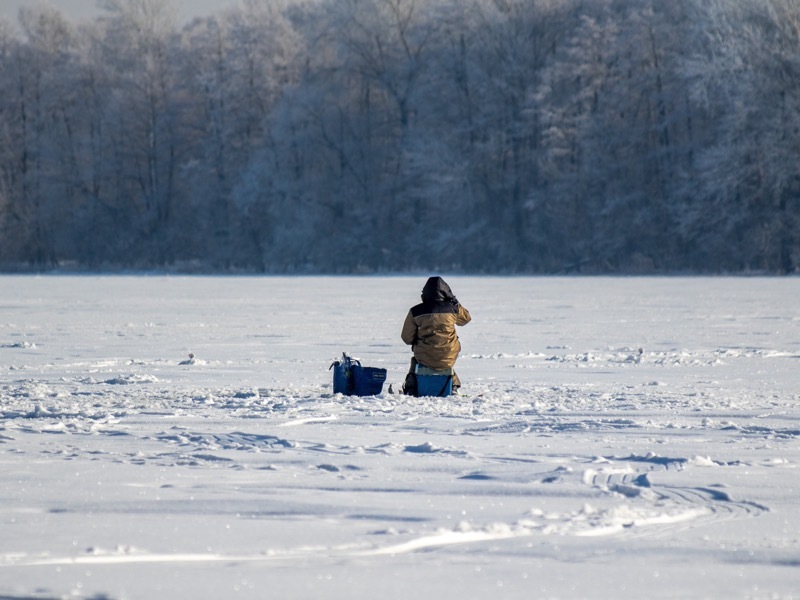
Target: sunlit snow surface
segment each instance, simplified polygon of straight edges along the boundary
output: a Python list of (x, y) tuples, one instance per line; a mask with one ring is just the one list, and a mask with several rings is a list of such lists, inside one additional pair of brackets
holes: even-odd
[[(282, 599), (657, 598), (798, 598), (800, 594), (800, 279), (447, 278), (474, 320), (460, 331), (463, 349), (457, 367), (464, 384), (461, 396), (444, 399), (412, 398), (387, 393), (401, 383), (410, 355), (398, 336), (408, 308), (417, 302), (425, 277), (298, 278), (65, 277), (0, 277), (0, 598), (278, 598)], [(333, 395), (329, 365), (344, 351), (390, 373), (382, 396), (364, 398)]]

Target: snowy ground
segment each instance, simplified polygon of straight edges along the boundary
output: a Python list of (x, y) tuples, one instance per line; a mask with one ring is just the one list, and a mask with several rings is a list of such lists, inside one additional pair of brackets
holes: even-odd
[(446, 399), (416, 399), (386, 393), (366, 399), (333, 395), (328, 366), (345, 350), (368, 366), (385, 366), (395, 387), (402, 380), (410, 354), (398, 337), (404, 315), (417, 298), (425, 278), (283, 278), (65, 277), (0, 277), (0, 598), (184, 599), (209, 598), (353, 599), (620, 598), (800, 598), (800, 406), (800, 279), (447, 278), (474, 320), (461, 330), (463, 395)]

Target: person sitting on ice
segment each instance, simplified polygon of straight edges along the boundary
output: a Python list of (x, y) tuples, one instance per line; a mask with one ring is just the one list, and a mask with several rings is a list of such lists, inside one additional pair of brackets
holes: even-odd
[[(460, 341), (456, 333), (456, 326), (463, 326), (471, 321), (470, 312), (459, 303), (448, 284), (440, 277), (430, 277), (423, 288), (421, 296), (422, 302), (410, 309), (403, 325), (401, 336), (403, 341), (412, 348), (411, 368), (402, 389), (403, 394), (416, 395), (416, 379), (415, 375), (417, 364), (436, 370), (452, 369), (461, 349)], [(461, 383), (454, 370), (452, 376), (452, 392), (456, 394)]]

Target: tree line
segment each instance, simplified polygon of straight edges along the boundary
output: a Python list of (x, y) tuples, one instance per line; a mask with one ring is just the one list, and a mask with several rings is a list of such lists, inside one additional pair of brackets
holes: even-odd
[(99, 16), (77, 24), (46, 4), (21, 9), (17, 24), (0, 20), (0, 270), (165, 269), (212, 272), (337, 273), (436, 270), (479, 273), (791, 273), (800, 262), (800, 4), (795, 0), (242, 0), (236, 7), (180, 25), (173, 0), (98, 0)]

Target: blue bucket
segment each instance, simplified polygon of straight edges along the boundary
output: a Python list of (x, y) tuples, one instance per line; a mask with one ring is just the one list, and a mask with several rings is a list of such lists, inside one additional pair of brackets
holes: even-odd
[(452, 369), (438, 370), (431, 369), (418, 364), (416, 369), (417, 389), (417, 397), (429, 396), (434, 397), (446, 397), (452, 395), (453, 374)]
[(347, 395), (368, 396), (380, 394), (387, 375), (386, 369), (367, 367), (362, 367), (359, 361), (351, 358), (343, 354), (342, 360), (334, 362), (330, 367), (333, 371), (333, 392)]
[(354, 395), (361, 396), (368, 396), (377, 395), (382, 392), (382, 387), (387, 377), (387, 373), (386, 369), (369, 367), (364, 367), (357, 365), (353, 367)]

